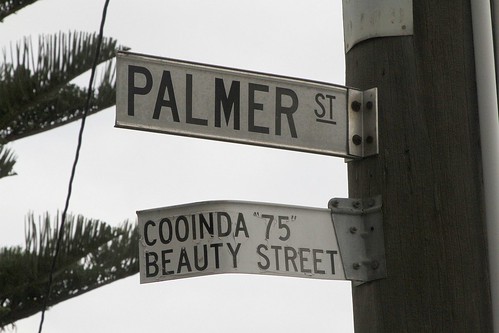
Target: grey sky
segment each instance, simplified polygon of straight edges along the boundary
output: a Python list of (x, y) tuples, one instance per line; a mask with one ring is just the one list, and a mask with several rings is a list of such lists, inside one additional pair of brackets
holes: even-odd
[[(207, 200), (246, 200), (325, 208), (330, 197), (347, 197), (346, 164), (339, 158), (179, 137), (114, 128), (114, 107), (88, 119), (70, 210), (115, 225), (127, 219), (134, 220), (136, 210)], [(135, 2), (111, 0), (104, 35), (116, 38), (135, 52), (340, 84), (344, 83), (344, 60), (341, 9), (341, 1), (228, 0), (200, 1), (163, 0)], [(137, 275), (56, 306), (46, 313), (45, 332), (194, 332), (255, 332), (352, 332), (352, 309), (349, 282), (246, 275), (219, 275), (140, 285)], [(25, 215), (30, 211), (40, 214), (48, 211), (54, 214), (63, 208), (67, 184), (75, 149), (79, 122), (32, 137), (20, 140), (11, 145), (18, 156), (17, 176), (0, 181), (0, 209), (2, 216), (0, 239), (2, 245), (23, 244)], [(44, 0), (21, 11), (1, 24), (0, 44), (5, 45), (24, 36), (75, 30), (98, 31), (104, 1), (86, 0)], [(38, 315), (17, 323), (18, 332), (36, 332), (39, 320)]]

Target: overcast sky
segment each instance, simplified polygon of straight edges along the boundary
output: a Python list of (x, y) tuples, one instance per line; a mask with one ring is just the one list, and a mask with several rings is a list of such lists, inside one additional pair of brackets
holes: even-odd
[[(126, 220), (135, 220), (137, 210), (209, 200), (242, 200), (326, 208), (331, 197), (347, 197), (346, 165), (341, 158), (114, 128), (115, 109), (111, 108), (88, 118), (70, 207), (69, 211), (117, 225)], [(135, 52), (340, 84), (344, 84), (344, 58), (341, 1), (337, 0), (236, 0), (179, 0), (115, 1), (110, 2), (104, 35), (116, 38)], [(240, 332), (353, 332), (350, 282), (249, 275), (218, 275), (139, 285), (138, 274), (53, 307), (46, 313), (44, 332), (86, 332)], [(37, 215), (48, 211), (52, 214), (63, 209), (68, 181), (75, 150), (80, 122), (17, 141), (10, 145), (18, 156), (17, 175), (0, 181), (0, 245), (5, 246), (24, 244), (24, 217), (31, 210)], [(0, 23), (0, 45), (6, 45), (24, 36), (78, 30), (91, 32), (98, 31), (104, 1), (88, 0), (42, 0)], [(37, 332), (40, 315), (16, 323), (18, 332)]]

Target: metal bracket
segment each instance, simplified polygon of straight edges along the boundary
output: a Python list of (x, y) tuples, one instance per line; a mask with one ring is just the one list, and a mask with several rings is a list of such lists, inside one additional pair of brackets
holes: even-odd
[(368, 90), (362, 91), (350, 89), (348, 96), (348, 137), (349, 141), (348, 145), (349, 153), (354, 156), (365, 157), (379, 154), (378, 135), (378, 115), (377, 88), (373, 88)]
[(413, 9), (412, 0), (343, 0), (343, 13), (345, 52), (346, 53), (359, 42), (371, 38), (389, 36), (404, 36), (413, 34)]
[(331, 212), (333, 224), (336, 232), (340, 255), (343, 262), (346, 279), (354, 281), (354, 286), (373, 280), (384, 278), (386, 277), (386, 264), (382, 220), (382, 203), (381, 196), (362, 199), (354, 199), (334, 198), (329, 201), (329, 208)]

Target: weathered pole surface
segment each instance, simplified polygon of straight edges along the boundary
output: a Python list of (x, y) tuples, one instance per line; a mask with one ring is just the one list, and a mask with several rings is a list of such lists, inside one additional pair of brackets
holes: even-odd
[(347, 85), (362, 89), (378, 87), (380, 155), (348, 163), (350, 197), (365, 197), (383, 194), (384, 231), (388, 278), (353, 287), (355, 332), (492, 332), (492, 319), (488, 267), (480, 143), (470, 4), (470, 0), (437, 1), (433, 0), (413, 0), (414, 32), (413, 36), (374, 38), (357, 44), (346, 55)]

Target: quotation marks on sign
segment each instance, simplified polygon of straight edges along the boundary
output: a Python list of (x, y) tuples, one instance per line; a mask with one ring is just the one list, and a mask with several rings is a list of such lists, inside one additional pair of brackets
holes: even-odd
[(272, 225), (276, 223), (278, 231), (278, 235), (279, 240), (284, 241), (288, 240), (291, 235), (291, 228), (286, 224), (290, 221), (296, 221), (296, 215), (286, 216), (282, 216), (278, 215), (278, 216), (266, 214), (261, 214), (258, 212), (254, 212), (254, 216), (268, 220), (267, 223), (265, 235), (265, 239), (268, 240), (270, 239)]

